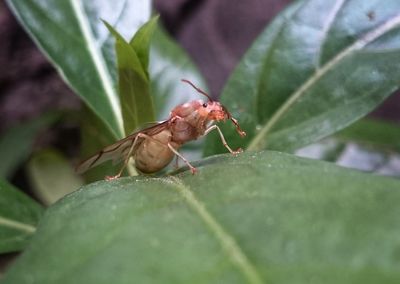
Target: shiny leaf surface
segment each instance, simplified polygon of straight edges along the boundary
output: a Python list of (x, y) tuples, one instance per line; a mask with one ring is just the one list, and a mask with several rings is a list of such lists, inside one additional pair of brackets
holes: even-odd
[(398, 283), (400, 279), (399, 237), (400, 229), (398, 225), (400, 189), (400, 182), (393, 179), (365, 174), (355, 171), (341, 168), (329, 163), (310, 160), (275, 152), (247, 153), (234, 157), (224, 155), (205, 160), (197, 164), (199, 172), (194, 177), (187, 171), (177, 175), (159, 178), (139, 177), (125, 178), (111, 182), (100, 182), (89, 185), (61, 200), (47, 211), (30, 246), (4, 277), (3, 283), (133, 283), (301, 283)]
[[(377, 0), (366, 1), (362, 0), (337, 1), (309, 0), (295, 3), (291, 15), (280, 16), (275, 23), (264, 32), (273, 34), (273, 38), (265, 42), (260, 39), (250, 50), (243, 64), (239, 66), (223, 94), (224, 102), (229, 108), (236, 110), (239, 121), (244, 121), (250, 134), (247, 149), (260, 149), (265, 148), (289, 151), (319, 140), (349, 125), (369, 112), (377, 106), (399, 86), (400, 70), (399, 65), (400, 51), (400, 2), (396, 0), (382, 2)], [(255, 83), (256, 91), (240, 92), (241, 98), (228, 97), (230, 88), (241, 90), (241, 83), (249, 80)], [(252, 61), (248, 59), (260, 48), (264, 50), (264, 56)], [(239, 143), (237, 138), (232, 138), (233, 143)], [(255, 82), (252, 70), (256, 70)], [(215, 137), (212, 145), (217, 143)], [(281, 20), (281, 25), (275, 24)]]
[[(290, 19), (300, 6), (303, 1), (297, 1), (284, 10), (259, 36), (248, 50), (232, 74), (224, 88), (220, 100), (228, 109), (239, 122), (242, 128), (246, 131), (247, 135), (244, 139), (240, 137), (230, 123), (220, 124), (220, 127), (229, 145), (233, 148), (244, 148), (253, 139), (260, 127), (257, 120), (256, 100), (259, 90), (259, 83), (261, 79), (263, 68), (263, 63), (272, 51), (274, 42)], [(206, 156), (218, 153), (223, 153), (227, 150), (222, 144), (218, 133), (210, 133), (207, 137), (204, 152)]]

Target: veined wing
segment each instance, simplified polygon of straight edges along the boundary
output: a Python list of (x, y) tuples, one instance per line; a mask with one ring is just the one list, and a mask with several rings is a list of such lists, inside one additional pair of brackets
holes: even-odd
[[(143, 142), (137, 139), (144, 139), (137, 136), (140, 133), (146, 134), (152, 136), (162, 131), (166, 128), (169, 121), (167, 120), (148, 127), (140, 130), (102, 149), (101, 151), (87, 159), (78, 165), (76, 169), (77, 173), (83, 173), (89, 169), (109, 160), (117, 161), (121, 159), (125, 159), (131, 150), (131, 154), (135, 153), (136, 150), (139, 145)], [(132, 146), (134, 149), (130, 150)], [(137, 143), (134, 146), (133, 143)]]

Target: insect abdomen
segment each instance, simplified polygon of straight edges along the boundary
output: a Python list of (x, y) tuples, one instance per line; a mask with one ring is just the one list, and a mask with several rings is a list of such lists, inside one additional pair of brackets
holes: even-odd
[[(167, 129), (151, 137), (153, 139), (146, 139), (141, 143), (136, 152), (135, 157), (135, 166), (140, 172), (145, 173), (153, 173), (158, 171), (162, 169), (168, 165), (174, 157), (174, 153), (170, 150), (168, 146), (169, 140), (170, 142), (171, 132)], [(176, 149), (180, 147), (178, 144), (171, 142), (172, 146)]]

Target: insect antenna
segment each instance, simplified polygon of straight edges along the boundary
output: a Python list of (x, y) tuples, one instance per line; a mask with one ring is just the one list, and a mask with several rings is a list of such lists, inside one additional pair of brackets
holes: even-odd
[(239, 134), (242, 137), (246, 136), (246, 132), (241, 129), (239, 124), (237, 120), (233, 117), (232, 116), (230, 112), (229, 112), (225, 106), (222, 106), (222, 107), (224, 111), (228, 116), (228, 120), (229, 119), (232, 121), (236, 128), (236, 130)]
[(181, 79), (181, 81), (187, 83), (193, 87), (196, 91), (202, 94), (208, 98), (211, 103), (213, 100), (208, 94), (199, 88), (194, 85), (193, 83), (186, 79)]
[(241, 129), (237, 120), (231, 116), (230, 115), (230, 119), (236, 127), (236, 129), (240, 136), (242, 137), (246, 136), (246, 132), (245, 132)]

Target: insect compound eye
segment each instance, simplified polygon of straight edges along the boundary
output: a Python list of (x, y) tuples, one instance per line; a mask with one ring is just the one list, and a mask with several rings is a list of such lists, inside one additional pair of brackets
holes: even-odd
[(202, 107), (203, 106), (205, 109), (207, 107), (207, 103), (203, 103)]

